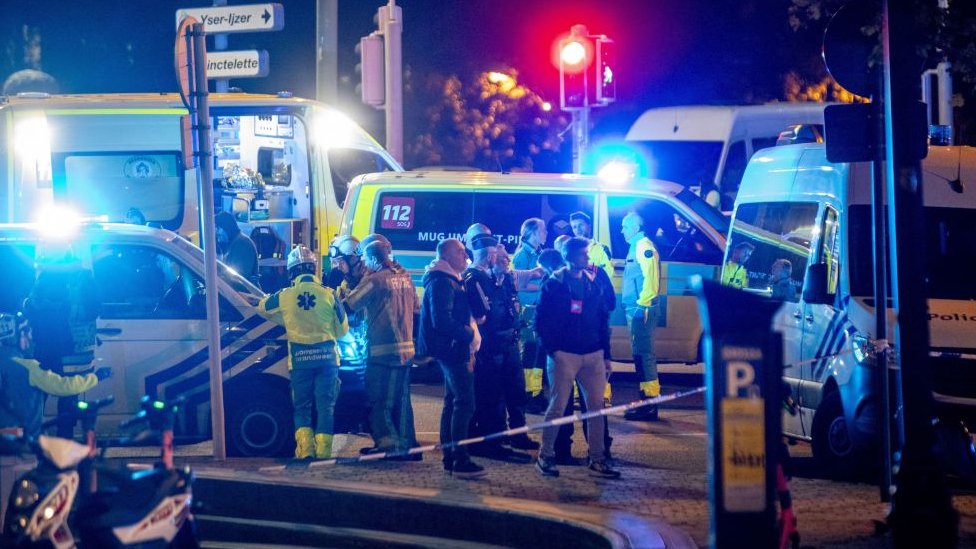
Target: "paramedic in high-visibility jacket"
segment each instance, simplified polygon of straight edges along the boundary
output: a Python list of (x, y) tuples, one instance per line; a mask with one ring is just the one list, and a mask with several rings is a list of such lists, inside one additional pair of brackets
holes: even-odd
[[(265, 298), (259, 303), (258, 313), (285, 328), (289, 351), (289, 364), (294, 411), (296, 448), (295, 457), (299, 459), (317, 458), (326, 459), (331, 457), (335, 405), (339, 390), (339, 358), (336, 341), (348, 332), (348, 320), (332, 289), (325, 287), (315, 275), (316, 255), (306, 247), (300, 244), (288, 255), (287, 266), (292, 285)], [(313, 431), (312, 414), (313, 401), (317, 414)]]
[[(631, 212), (623, 218), (621, 232), (630, 246), (626, 260), (623, 276), (622, 301), (631, 333), (632, 351), (642, 399), (660, 396), (660, 389), (654, 345), (654, 330), (657, 324), (660, 305), (660, 259), (656, 247), (644, 231), (645, 220), (638, 214)], [(657, 405), (649, 405), (627, 411), (624, 419), (639, 421), (656, 421), (658, 417)]]

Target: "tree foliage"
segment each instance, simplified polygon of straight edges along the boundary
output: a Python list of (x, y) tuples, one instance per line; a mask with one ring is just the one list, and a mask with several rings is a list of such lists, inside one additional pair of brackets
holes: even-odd
[[(939, 5), (939, 0), (898, 0), (911, 3), (914, 16), (917, 52), (921, 60), (920, 69), (934, 68), (939, 61), (948, 60), (952, 66), (954, 101), (959, 138), (963, 142), (976, 142), (975, 124), (976, 118), (976, 3), (972, 0), (948, 0), (948, 9), (942, 9)], [(791, 0), (787, 13), (788, 20), (798, 40), (815, 40), (821, 37), (830, 19), (849, 0)], [(812, 90), (824, 84), (828, 77), (821, 65), (810, 70), (794, 72), (786, 81), (787, 96), (791, 87), (798, 90), (797, 95), (801, 95), (808, 88)], [(876, 22), (861, 29), (867, 35), (880, 34), (880, 14)], [(880, 46), (872, 62), (876, 63), (880, 58)], [(833, 96), (829, 99), (844, 100), (838, 96)]]
[(559, 134), (569, 122), (554, 110), (548, 110), (541, 96), (517, 82), (517, 75), (513, 71), (508, 73), (484, 72), (478, 74), (466, 84), (456, 75), (429, 74), (419, 86), (413, 82), (409, 90), (416, 96), (414, 102), (418, 115), (407, 121), (407, 134), (416, 137), (406, 146), (407, 166), (443, 165), (474, 167), (490, 171), (507, 170), (517, 168), (547, 171), (556, 161), (562, 140)]

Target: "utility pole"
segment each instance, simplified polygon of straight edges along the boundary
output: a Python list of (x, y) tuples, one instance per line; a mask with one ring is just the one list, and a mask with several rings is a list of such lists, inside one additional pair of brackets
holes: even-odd
[(317, 0), (316, 35), (316, 100), (333, 105), (337, 104), (338, 58), (338, 0)]
[(928, 366), (929, 337), (925, 277), (925, 240), (925, 231), (922, 195), (921, 160), (925, 153), (924, 136), (920, 121), (910, 114), (918, 111), (920, 72), (915, 61), (915, 41), (914, 16), (908, 2), (883, 0), (882, 35), (885, 71), (884, 105), (886, 124), (886, 168), (891, 265), (892, 295), (898, 320), (895, 330), (895, 347), (900, 368), (904, 425), (904, 441), (890, 517), (895, 548), (924, 547), (935, 549), (955, 547), (958, 535), (958, 516), (952, 506), (944, 472), (935, 454), (936, 438), (932, 423), (934, 415), (931, 376)]
[(402, 57), (401, 38), (403, 26), (402, 11), (400, 7), (396, 6), (395, 0), (389, 0), (389, 4), (380, 8), (378, 17), (381, 31), (384, 39), (385, 74), (385, 96), (386, 148), (397, 161), (402, 164), (403, 160), (403, 123), (402, 100)]

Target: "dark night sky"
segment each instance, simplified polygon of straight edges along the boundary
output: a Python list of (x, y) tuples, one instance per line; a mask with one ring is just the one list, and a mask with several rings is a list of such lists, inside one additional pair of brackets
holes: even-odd
[[(797, 38), (787, 26), (787, 2), (764, 0), (490, 0), (400, 0), (404, 15), (404, 62), (417, 76), (432, 71), (458, 74), (464, 79), (478, 71), (514, 67), (521, 81), (554, 102), (558, 101), (558, 70), (552, 65), (550, 52), (554, 39), (575, 23), (585, 23), (591, 32), (606, 34), (615, 39), (618, 47), (618, 103), (595, 114), (598, 132), (625, 128), (643, 108), (684, 103), (760, 101), (782, 97), (782, 75), (789, 66), (807, 58), (820, 47), (813, 42), (796, 51)], [(197, 0), (4, 0), (0, 21), (0, 78), (23, 66), (24, 25), (41, 36), (42, 68), (58, 78), (64, 92), (174, 91), (172, 51), (176, 8), (211, 5)], [(229, 49), (268, 49), (271, 71), (268, 78), (234, 81), (246, 91), (265, 92), (288, 90), (307, 97), (314, 96), (314, 0), (282, 0), (285, 12), (284, 32), (231, 35)], [(376, 134), (381, 133), (382, 115), (360, 104), (354, 90), (358, 58), (353, 49), (359, 38), (374, 29), (373, 17), (382, 0), (340, 0), (340, 105)]]

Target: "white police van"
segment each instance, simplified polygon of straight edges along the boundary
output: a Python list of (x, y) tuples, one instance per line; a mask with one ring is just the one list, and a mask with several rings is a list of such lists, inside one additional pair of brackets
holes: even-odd
[[(784, 431), (790, 437), (812, 441), (815, 456), (835, 471), (849, 470), (865, 459), (878, 434), (879, 412), (875, 386), (878, 366), (865, 343), (878, 338), (874, 313), (871, 201), (871, 166), (867, 163), (830, 163), (822, 143), (777, 147), (757, 152), (749, 162), (736, 201), (726, 254), (745, 240), (756, 247), (746, 265), (749, 290), (769, 295), (769, 273), (774, 260), (785, 259), (791, 261), (794, 296), (786, 298), (773, 323), (784, 336), (784, 377), (801, 409), (797, 416), (784, 415)], [(930, 335), (930, 359), (936, 399), (942, 416), (969, 421), (976, 416), (976, 280), (968, 266), (976, 253), (976, 149), (969, 147), (931, 147), (923, 165), (926, 258), (927, 281)]]
[(775, 145), (781, 133), (793, 125), (814, 126), (823, 124), (825, 103), (803, 102), (788, 103), (774, 102), (761, 105), (696, 105), (653, 108), (646, 111), (633, 123), (625, 138), (641, 157), (637, 162), (645, 165), (644, 176), (673, 181), (692, 188), (704, 183), (712, 183), (722, 194), (722, 210), (730, 210), (747, 162), (754, 152)]
[[(52, 239), (68, 245), (84, 266), (92, 269), (101, 304), (97, 327), (96, 366), (110, 367), (114, 375), (83, 396), (88, 400), (113, 395), (116, 401), (99, 416), (98, 435), (117, 436), (119, 423), (139, 410), (139, 399), (146, 394), (168, 399), (184, 395), (188, 401), (176, 435), (186, 441), (210, 438), (209, 369), (202, 250), (171, 231), (133, 225), (95, 223), (81, 225), (69, 236), (51, 236), (38, 224), (0, 224), (0, 311), (17, 311), (31, 290), (35, 276), (35, 261)], [(220, 263), (218, 280), (222, 367), (224, 371), (226, 434), (230, 453), (248, 456), (290, 455), (293, 443), (292, 412), (284, 329), (259, 317), (255, 307), (265, 293)], [(337, 428), (356, 428), (362, 413), (362, 369), (346, 363), (341, 376), (344, 385), (337, 408)], [(56, 410), (52, 398), (47, 410), (52, 416)]]

